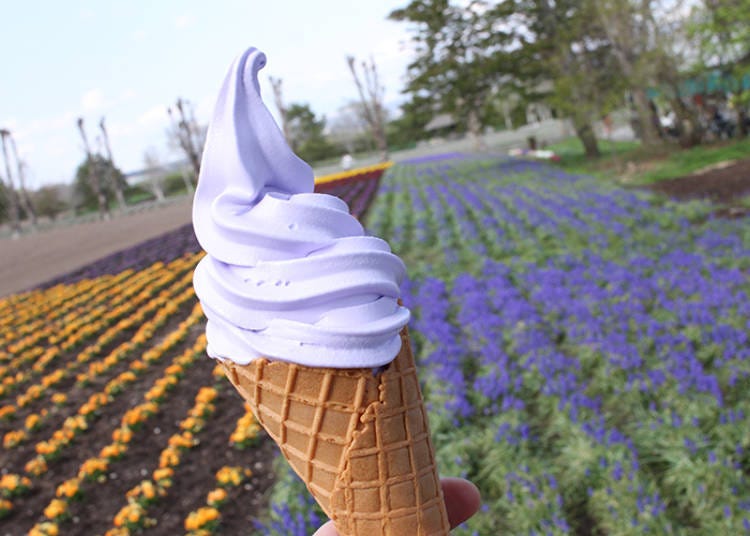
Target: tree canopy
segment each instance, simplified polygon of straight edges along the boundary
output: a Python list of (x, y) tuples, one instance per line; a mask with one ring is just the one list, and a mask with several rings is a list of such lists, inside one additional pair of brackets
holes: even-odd
[(286, 109), (286, 117), (290, 139), (290, 143), (294, 151), (304, 160), (312, 162), (338, 155), (340, 150), (328, 141), (324, 133), (326, 122), (325, 117), (318, 118), (308, 104), (294, 103)]
[(705, 0), (691, 4), (681, 0), (474, 0), (463, 2), (447, 0), (412, 0), (390, 13), (389, 18), (409, 24), (415, 57), (408, 67), (406, 92), (411, 96), (412, 109), (404, 109), (412, 123), (417, 117), (415, 103), (421, 112), (450, 113), (459, 123), (459, 129), (474, 133), (487, 126), (499, 124), (498, 110), (503, 112), (506, 126), (510, 124), (511, 103), (544, 103), (562, 117), (570, 119), (588, 154), (599, 154), (592, 124), (616, 108), (631, 105), (644, 143), (660, 142), (648, 93), (651, 88), (662, 87), (669, 105), (690, 134), (687, 144), (699, 139), (699, 121), (678, 90), (680, 82), (695, 72), (717, 65), (732, 69), (738, 79), (750, 75), (750, 0)]
[[(78, 166), (74, 181), (74, 204), (77, 210), (89, 210), (96, 209), (98, 205), (97, 195), (92, 187), (90, 179), (90, 165), (94, 167), (94, 173), (99, 177), (108, 177), (115, 181), (118, 181), (123, 189), (127, 187), (127, 183), (123, 174), (120, 169), (113, 165), (109, 160), (98, 154), (94, 154), (91, 159), (87, 158)], [(111, 182), (102, 180), (101, 183), (102, 191), (108, 204), (115, 199), (115, 190)]]

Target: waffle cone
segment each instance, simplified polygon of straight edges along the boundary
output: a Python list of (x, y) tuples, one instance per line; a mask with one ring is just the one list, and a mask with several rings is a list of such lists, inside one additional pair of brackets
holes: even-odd
[(326, 514), (334, 521), (341, 536), (428, 536), (447, 535), (450, 529), (439, 480), (423, 402), (408, 334), (405, 327), (401, 333), (402, 345), (399, 355), (381, 373), (373, 374), (373, 369), (340, 369), (311, 367), (259, 358), (244, 366), (225, 361), (225, 374), (252, 409), (260, 423), (277, 443), (293, 469), (303, 480)]

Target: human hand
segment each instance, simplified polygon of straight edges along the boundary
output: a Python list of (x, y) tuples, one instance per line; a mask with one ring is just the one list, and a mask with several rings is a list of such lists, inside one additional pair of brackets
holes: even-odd
[[(468, 519), (477, 512), (481, 504), (481, 500), (479, 492), (475, 485), (466, 480), (457, 478), (442, 478), (441, 483), (446, 505), (447, 513), (451, 527), (454, 528), (464, 521)], [(329, 521), (316, 531), (313, 536), (339, 536), (333, 522)]]

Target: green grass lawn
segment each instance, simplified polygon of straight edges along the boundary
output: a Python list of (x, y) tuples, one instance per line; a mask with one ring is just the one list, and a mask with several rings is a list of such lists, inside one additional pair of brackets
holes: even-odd
[(611, 142), (601, 139), (599, 145), (602, 156), (596, 159), (590, 159), (585, 156), (582, 145), (577, 138), (570, 138), (548, 148), (555, 151), (562, 159), (556, 164), (569, 173), (588, 174), (605, 179), (634, 184), (650, 184), (661, 180), (689, 175), (709, 166), (722, 162), (750, 158), (750, 139), (725, 141), (684, 149), (672, 144), (653, 147), (644, 147), (638, 142)]

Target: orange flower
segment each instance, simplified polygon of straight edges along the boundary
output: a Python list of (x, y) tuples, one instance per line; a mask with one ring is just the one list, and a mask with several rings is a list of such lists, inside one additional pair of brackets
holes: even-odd
[(44, 510), (44, 515), (48, 518), (54, 520), (59, 518), (63, 516), (67, 513), (67, 504), (65, 501), (58, 499), (53, 499), (50, 503)]
[(25, 422), (25, 428), (31, 431), (35, 429), (39, 426), (41, 418), (38, 414), (32, 413), (26, 417)]
[(176, 448), (168, 447), (162, 451), (160, 456), (159, 467), (162, 468), (169, 467), (173, 467), (179, 464), (180, 459), (179, 452)]
[(186, 519), (184, 526), (189, 531), (193, 531), (202, 529), (219, 519), (219, 511), (212, 507), (203, 507), (195, 511), (190, 513)]
[(100, 457), (105, 458), (109, 460), (114, 460), (119, 458), (126, 451), (126, 447), (118, 443), (107, 445), (101, 449), (100, 453)]
[(109, 463), (107, 460), (100, 458), (88, 458), (82, 465), (77, 476), (84, 478), (94, 478), (108, 469)]
[(116, 515), (113, 522), (116, 527), (129, 527), (134, 528), (140, 525), (145, 513), (145, 510), (143, 506), (136, 502), (131, 502), (122, 508)]
[(196, 397), (196, 401), (201, 403), (207, 404), (213, 401), (217, 397), (218, 393), (216, 389), (212, 387), (202, 387)]
[(8, 432), (4, 436), (3, 441), (3, 445), (6, 449), (14, 447), (18, 445), (22, 441), (26, 438), (26, 430), (13, 430)]
[(207, 501), (208, 505), (215, 507), (219, 506), (225, 502), (227, 498), (227, 492), (222, 488), (217, 488), (209, 492), (207, 496)]
[(163, 467), (155, 470), (152, 475), (153, 479), (162, 487), (167, 487), (171, 486), (171, 478), (173, 477), (174, 471), (169, 467)]
[(220, 485), (225, 487), (230, 486), (237, 486), (241, 483), (245, 476), (250, 476), (250, 470), (244, 470), (240, 467), (234, 466), (235, 467), (223, 466), (216, 474), (216, 478), (219, 484)]
[(125, 426), (123, 426), (113, 432), (112, 436), (113, 440), (119, 443), (126, 444), (130, 442), (133, 434), (131, 429)]
[(77, 478), (72, 478), (65, 481), (57, 487), (56, 492), (56, 497), (65, 497), (69, 499), (76, 497), (79, 493), (80, 480)]
[(35, 476), (38, 476), (44, 473), (48, 470), (46, 460), (41, 456), (37, 456), (25, 464), (24, 469), (26, 472)]
[(16, 409), (15, 406), (11, 405), (7, 405), (0, 407), (0, 419), (3, 419), (8, 418), (12, 416), (16, 413)]
[(30, 488), (31, 482), (29, 478), (19, 475), (10, 473), (2, 476), (0, 479), (0, 494), (6, 497), (10, 497), (22, 494)]
[(59, 536), (59, 529), (56, 523), (48, 522), (43, 522), (36, 525), (28, 532), (28, 536)]

